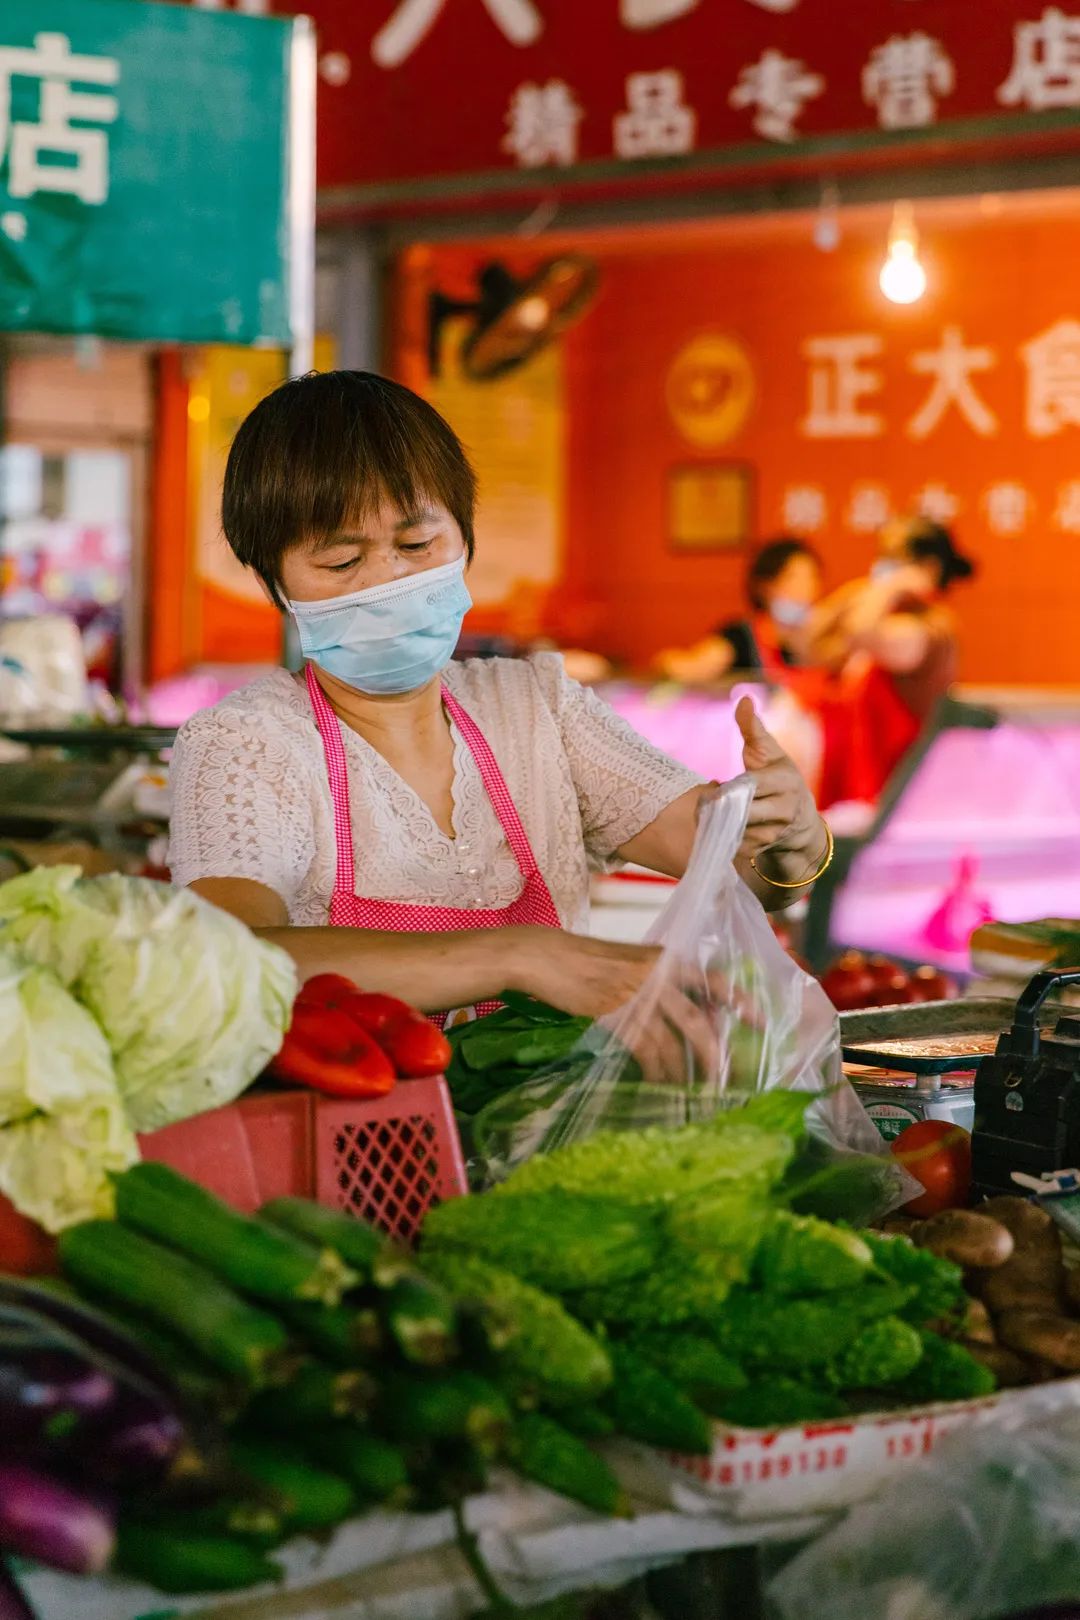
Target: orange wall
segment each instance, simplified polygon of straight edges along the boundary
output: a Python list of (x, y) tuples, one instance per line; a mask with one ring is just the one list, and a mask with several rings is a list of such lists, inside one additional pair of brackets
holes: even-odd
[[(698, 461), (746, 463), (754, 472), (756, 533), (763, 538), (785, 528), (785, 501), (796, 486), (819, 490), (827, 518), (816, 539), (836, 583), (866, 567), (873, 540), (852, 521), (852, 500), (868, 484), (895, 509), (908, 509), (927, 484), (943, 486), (956, 502), (955, 532), (980, 565), (979, 581), (956, 596), (964, 626), (963, 675), (971, 680), (1055, 684), (1080, 680), (1080, 325), (1060, 361), (1056, 430), (1040, 436), (1027, 420), (1029, 373), (1020, 349), (1063, 321), (1080, 321), (1080, 203), (1071, 198), (920, 206), (918, 217), (930, 286), (922, 302), (905, 309), (886, 303), (876, 284), (890, 215), (881, 209), (843, 215), (841, 246), (827, 254), (813, 246), (811, 219), (787, 217), (676, 233), (670, 230), (579, 243), (601, 260), (602, 292), (595, 308), (565, 341), (568, 472), (563, 611), (588, 603), (597, 646), (638, 664), (662, 646), (698, 636), (738, 606), (746, 554), (678, 555), (669, 547), (666, 483), (670, 469)], [(743, 425), (721, 446), (697, 447), (674, 424), (665, 395), (672, 363), (688, 341), (710, 331), (736, 340), (753, 373), (754, 401)], [(874, 437), (812, 438), (804, 431), (809, 399), (808, 339), (861, 333), (881, 342), (881, 354), (865, 362), (882, 381), (859, 407), (882, 418), (882, 431)], [(967, 348), (990, 348), (993, 364), (969, 378), (995, 429), (980, 434), (952, 404), (923, 438), (910, 431), (935, 382), (916, 357), (939, 353), (947, 327), (958, 327)], [(445, 248), (424, 269), (455, 290), (482, 255)], [(1012, 533), (1001, 522), (999, 485), (1019, 486), (1027, 506)], [(1060, 513), (1073, 481), (1072, 513)]]

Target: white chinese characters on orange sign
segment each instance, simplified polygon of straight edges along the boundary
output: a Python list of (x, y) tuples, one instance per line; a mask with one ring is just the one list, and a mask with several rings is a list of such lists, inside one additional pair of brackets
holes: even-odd
[(825, 529), (828, 519), (828, 505), (825, 493), (820, 487), (812, 485), (797, 485), (786, 488), (782, 498), (782, 522), (785, 530), (800, 535), (814, 535)]
[(991, 436), (998, 431), (997, 419), (979, 396), (971, 379), (973, 375), (991, 369), (997, 363), (994, 351), (987, 347), (967, 347), (959, 327), (951, 326), (944, 330), (939, 348), (918, 352), (909, 361), (911, 371), (934, 378), (933, 386), (923, 406), (908, 423), (907, 431), (912, 438), (924, 439), (936, 429), (950, 407), (957, 409), (974, 431), (984, 436)]
[(1043, 438), (1057, 434), (1069, 425), (1080, 426), (1080, 323), (1072, 319), (1060, 321), (1023, 347), (1022, 352), (1027, 371), (1026, 408), (1026, 427), (1033, 436)]
[(883, 390), (882, 374), (866, 363), (883, 355), (883, 338), (871, 332), (810, 337), (803, 346), (803, 352), (810, 364), (809, 385), (809, 409), (800, 426), (803, 436), (816, 439), (861, 439), (879, 437), (884, 431), (884, 420), (879, 413), (866, 408), (865, 401)]
[(1007, 538), (1015, 538), (1022, 534), (1027, 528), (1034, 504), (1029, 491), (1016, 480), (1004, 480), (987, 487), (983, 497), (983, 506), (988, 526), (994, 534)]
[(933, 521), (947, 526), (955, 520), (960, 510), (960, 499), (942, 482), (928, 482), (915, 494), (912, 504), (915, 511)]
[(881, 484), (867, 483), (857, 485), (853, 488), (846, 514), (847, 527), (857, 534), (876, 534), (886, 523), (892, 514), (892, 504), (889, 491)]

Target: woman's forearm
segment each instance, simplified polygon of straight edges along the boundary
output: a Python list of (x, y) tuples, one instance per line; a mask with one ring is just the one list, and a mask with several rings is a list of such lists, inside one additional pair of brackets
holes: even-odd
[(441, 933), (388, 932), (353, 928), (280, 926), (256, 929), (259, 936), (281, 947), (293, 958), (302, 981), (321, 973), (342, 973), (368, 991), (393, 995), (427, 1012), (458, 1007), (496, 998), (506, 989), (531, 990), (530, 951), (531, 930), (520, 928), (480, 929)]

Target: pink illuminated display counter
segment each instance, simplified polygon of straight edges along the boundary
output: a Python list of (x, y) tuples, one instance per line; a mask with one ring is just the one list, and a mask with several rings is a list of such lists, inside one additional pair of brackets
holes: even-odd
[[(917, 962), (929, 961), (962, 975), (970, 967), (967, 938), (988, 915), (1012, 923), (1050, 916), (1080, 917), (1080, 693), (964, 691), (945, 703), (875, 810), (844, 807), (833, 814), (838, 856), (829, 880), (819, 885), (810, 904), (804, 949), (816, 967), (841, 947), (854, 946)], [(745, 687), (724, 696), (620, 684), (601, 689), (606, 699), (644, 735), (703, 776), (723, 778), (738, 773), (742, 764), (732, 708)], [(776, 696), (755, 692), (767, 724)]]

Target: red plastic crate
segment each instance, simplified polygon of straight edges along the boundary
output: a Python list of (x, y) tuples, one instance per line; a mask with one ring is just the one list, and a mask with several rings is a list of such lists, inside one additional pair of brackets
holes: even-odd
[(140, 1139), (144, 1157), (167, 1162), (238, 1208), (251, 1212), (269, 1198), (288, 1194), (304, 1196), (358, 1216), (406, 1243), (416, 1236), (428, 1207), (467, 1191), (464, 1163), (448, 1091), (443, 1078), (399, 1082), (386, 1097), (364, 1100), (331, 1099), (306, 1091), (257, 1094)]
[[(139, 1138), (143, 1158), (167, 1163), (244, 1212), (251, 1212), (268, 1199), (285, 1195), (310, 1197), (376, 1225), (403, 1242), (413, 1241), (430, 1206), (467, 1192), (465, 1168), (448, 1090), (442, 1078), (402, 1081), (384, 1098), (350, 1101), (326, 1098), (305, 1090), (258, 1093)], [(0, 1270), (39, 1271), (49, 1268), (53, 1244), (0, 1198)]]
[(399, 1083), (389, 1095), (364, 1105), (362, 1111), (344, 1101), (318, 1099), (315, 1108), (315, 1177), (313, 1195), (318, 1202), (345, 1210), (405, 1241), (413, 1240), (430, 1206), (467, 1192), (466, 1172), (448, 1091), (442, 1078)]

